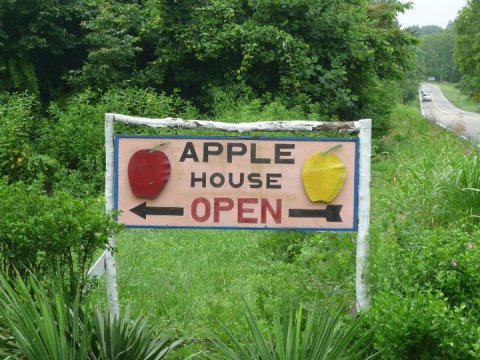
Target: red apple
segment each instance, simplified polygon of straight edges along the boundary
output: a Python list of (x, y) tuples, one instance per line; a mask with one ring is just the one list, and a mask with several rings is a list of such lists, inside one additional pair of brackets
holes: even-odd
[(158, 196), (165, 186), (170, 176), (171, 168), (169, 160), (167, 156), (163, 151), (158, 150), (154, 149), (142, 149), (135, 152), (131, 157), (128, 164), (128, 176), (131, 189), (134, 195), (137, 197), (153, 199)]

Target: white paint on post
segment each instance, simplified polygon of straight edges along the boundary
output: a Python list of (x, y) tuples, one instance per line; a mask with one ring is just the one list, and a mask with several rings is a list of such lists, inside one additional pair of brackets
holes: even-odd
[[(114, 118), (113, 114), (105, 114), (105, 141), (106, 163), (105, 188), (106, 208), (106, 214), (112, 214), (114, 209)], [(116, 277), (116, 264), (113, 254), (116, 244), (115, 234), (108, 238), (108, 247), (105, 253), (105, 265), (107, 276), (107, 291), (110, 315), (118, 317), (119, 311), (118, 291)]]
[(368, 253), (368, 236), (370, 220), (370, 192), (371, 170), (371, 119), (358, 120), (359, 130), (360, 147), (359, 182), (359, 204), (358, 225), (356, 253), (356, 296), (357, 302), (356, 306), (358, 311), (368, 310), (369, 302), (368, 288), (365, 277), (365, 272)]
[(212, 130), (241, 132), (258, 131), (324, 131), (329, 130), (334, 131), (357, 132), (354, 122), (331, 122), (309, 121), (295, 120), (297, 121), (266, 121), (256, 122), (234, 123), (200, 120), (185, 120), (178, 118), (148, 119), (150, 118), (135, 117), (117, 114), (113, 114), (115, 121), (131, 124), (142, 125), (157, 128), (166, 128), (173, 127), (187, 129)]

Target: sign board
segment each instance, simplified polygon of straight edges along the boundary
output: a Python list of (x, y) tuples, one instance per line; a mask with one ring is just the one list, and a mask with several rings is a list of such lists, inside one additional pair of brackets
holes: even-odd
[(116, 135), (115, 140), (115, 207), (119, 212), (118, 221), (130, 227), (228, 228), (237, 229), (293, 229), (335, 231), (353, 231), (357, 229), (358, 175), (358, 139), (221, 137), (145, 136)]

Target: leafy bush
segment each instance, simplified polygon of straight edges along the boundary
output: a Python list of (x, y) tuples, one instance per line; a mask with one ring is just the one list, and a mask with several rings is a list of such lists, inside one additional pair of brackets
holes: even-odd
[(382, 359), (456, 359), (460, 360), (477, 359), (480, 355), (480, 345), (478, 329), (478, 313), (473, 314), (463, 306), (451, 306), (447, 298), (440, 291), (416, 289), (412, 288), (410, 292), (406, 294), (392, 290), (388, 292), (384, 292), (375, 298), (374, 305), (368, 315), (375, 334), (374, 342), (377, 347), (382, 349)]
[[(170, 96), (156, 93), (151, 90), (125, 89), (108, 92), (98, 99), (98, 94), (91, 91), (86, 91), (73, 97), (63, 106), (54, 103), (50, 106), (48, 118), (44, 123), (39, 135), (36, 147), (38, 153), (48, 155), (51, 159), (55, 159), (60, 165), (60, 172), (57, 176), (57, 180), (60, 186), (79, 195), (98, 195), (103, 188), (105, 163), (104, 146), (104, 115), (108, 112), (120, 113), (135, 116), (156, 117), (179, 116), (183, 114), (189, 116), (195, 113), (194, 109), (174, 95)], [(146, 132), (145, 128), (124, 126), (117, 124), (115, 129), (119, 132), (137, 133)]]
[(23, 275), (30, 271), (34, 272), (40, 279), (47, 279), (54, 273), (59, 272), (65, 279), (71, 295), (77, 285), (82, 289), (88, 279), (86, 277), (89, 265), (95, 252), (105, 246), (109, 235), (113, 233), (117, 227), (108, 216), (104, 215), (103, 204), (92, 200), (80, 200), (61, 192), (57, 193), (53, 196), (48, 196), (37, 186), (26, 186), (20, 183), (8, 185), (0, 181), (0, 196), (3, 200), (0, 205), (0, 273), (14, 276), (16, 271)]
[(396, 241), (384, 242), (383, 247), (377, 258), (373, 260), (373, 266), (389, 266), (381, 269), (381, 277), (374, 272), (371, 275), (374, 292), (395, 290), (408, 294), (413, 289), (426, 289), (442, 293), (447, 301), (452, 306), (460, 306), (464, 305), (472, 309), (476, 309), (480, 286), (480, 245), (478, 241), (480, 231), (468, 232), (458, 228), (446, 229), (442, 228), (430, 229), (422, 229), (419, 225), (403, 231), (398, 231)]
[(20, 180), (24, 174), (32, 149), (31, 139), (34, 123), (33, 109), (36, 104), (33, 96), (25, 94), (19, 94), (17, 95), (4, 97), (4, 103), (0, 103), (0, 177), (5, 175), (10, 182)]
[(232, 347), (218, 339), (214, 343), (225, 359), (240, 360), (252, 360), (256, 359), (269, 360), (306, 360), (361, 359), (366, 349), (365, 345), (369, 339), (369, 334), (359, 335), (358, 321), (344, 322), (340, 313), (314, 307), (305, 314), (301, 305), (295, 314), (291, 312), (285, 316), (276, 318), (274, 324), (274, 334), (272, 338), (265, 336), (260, 329), (259, 322), (248, 308), (244, 313), (248, 324), (249, 336), (237, 337), (226, 329), (233, 345)]

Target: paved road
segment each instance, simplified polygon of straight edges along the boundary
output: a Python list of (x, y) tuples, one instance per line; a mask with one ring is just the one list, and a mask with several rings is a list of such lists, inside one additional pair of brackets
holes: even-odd
[(480, 114), (464, 111), (459, 109), (454, 106), (446, 99), (438, 86), (431, 84), (422, 84), (422, 87), (428, 88), (432, 95), (432, 102), (420, 102), (423, 114), (427, 118), (438, 123), (440, 125), (455, 132), (463, 137), (480, 144)]

